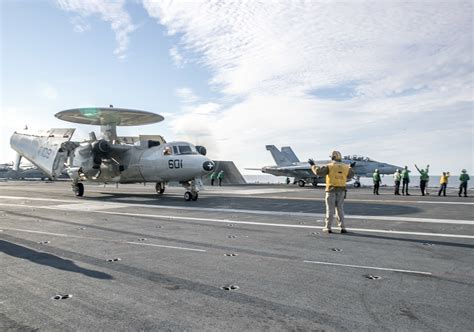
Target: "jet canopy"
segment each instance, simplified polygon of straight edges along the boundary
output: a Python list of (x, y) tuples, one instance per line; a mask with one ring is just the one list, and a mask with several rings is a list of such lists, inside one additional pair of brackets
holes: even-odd
[(375, 161), (368, 157), (356, 155), (346, 155), (348, 156), (344, 156), (344, 160), (357, 161)]
[(175, 142), (167, 144), (164, 148), (162, 152), (166, 155), (181, 155), (198, 154), (198, 152), (195, 146), (189, 143), (183, 142)]

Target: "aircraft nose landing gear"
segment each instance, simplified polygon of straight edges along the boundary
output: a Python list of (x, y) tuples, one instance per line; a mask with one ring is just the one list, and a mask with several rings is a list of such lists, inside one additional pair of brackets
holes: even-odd
[(194, 192), (194, 193), (190, 191), (186, 191), (184, 195), (184, 199), (187, 201), (196, 201), (198, 198), (198, 192)]
[(184, 197), (185, 201), (196, 201), (198, 198), (198, 193), (200, 189), (203, 185), (202, 180), (198, 178), (199, 179), (194, 179), (189, 181), (183, 182), (182, 183), (183, 187), (186, 188), (186, 193), (185, 191)]

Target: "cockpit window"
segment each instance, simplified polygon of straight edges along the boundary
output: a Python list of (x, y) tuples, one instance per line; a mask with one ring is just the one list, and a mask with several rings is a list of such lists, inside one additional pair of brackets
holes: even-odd
[(182, 154), (192, 154), (193, 152), (193, 151), (189, 145), (180, 145), (179, 148), (179, 153)]
[(166, 155), (171, 155), (172, 153), (171, 147), (168, 146), (163, 149), (163, 154)]
[(173, 150), (175, 154), (179, 154), (179, 152), (177, 146), (173, 146)]

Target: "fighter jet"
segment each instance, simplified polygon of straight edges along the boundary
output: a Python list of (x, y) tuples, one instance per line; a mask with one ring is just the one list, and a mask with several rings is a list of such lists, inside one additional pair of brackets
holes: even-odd
[[(266, 149), (271, 153), (277, 165), (265, 166), (259, 169), (262, 173), (266, 173), (279, 176), (293, 177), (295, 183), (302, 187), (309, 183), (316, 187), (320, 183), (325, 183), (325, 178), (316, 176), (312, 171), (308, 162), (301, 162), (293, 151), (291, 147), (287, 146), (281, 148), (281, 151), (273, 145), (266, 145)], [(360, 187), (360, 177), (366, 176), (371, 177), (376, 168), (383, 174), (391, 174), (395, 173), (396, 169), (401, 169), (401, 167), (373, 160), (367, 157), (354, 155), (352, 156), (346, 156), (342, 159), (344, 163), (351, 165), (356, 175), (355, 178), (354, 187)], [(316, 165), (327, 165), (331, 160), (315, 160)]]
[(214, 170), (214, 163), (206, 157), (206, 148), (181, 141), (167, 143), (161, 135), (140, 135), (136, 137), (118, 137), (116, 126), (131, 126), (155, 123), (165, 119), (160, 115), (144, 111), (116, 108), (111, 107), (107, 108), (82, 108), (66, 110), (55, 114), (57, 118), (69, 122), (101, 126), (101, 133), (98, 140), (92, 131), (88, 140), (81, 142), (71, 141), (75, 128), (55, 128), (35, 133), (28, 131), (18, 131), (13, 134), (10, 141), (11, 146), (20, 156), (27, 159), (54, 180), (65, 170), (71, 179), (73, 192), (79, 197), (84, 195), (84, 182), (113, 183), (156, 183), (155, 189), (158, 194), (164, 194), (166, 184), (170, 181), (179, 181), (186, 190), (184, 196), (185, 201), (197, 200), (199, 191), (203, 186), (201, 177)]

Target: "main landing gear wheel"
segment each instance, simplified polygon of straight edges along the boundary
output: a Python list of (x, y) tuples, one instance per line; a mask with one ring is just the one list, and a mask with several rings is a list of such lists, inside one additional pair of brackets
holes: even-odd
[(165, 190), (165, 186), (164, 183), (156, 183), (156, 184), (155, 188), (157, 193), (159, 194), (163, 194)]
[(73, 186), (73, 191), (76, 197), (82, 197), (84, 193), (84, 187), (83, 183), (78, 183), (74, 185)]
[(197, 192), (193, 193), (189, 191), (186, 191), (184, 195), (185, 202), (186, 201), (196, 201), (198, 198), (198, 194)]
[(298, 183), (299, 188), (300, 187), (304, 187), (306, 183), (305, 182), (304, 180), (299, 180)]

